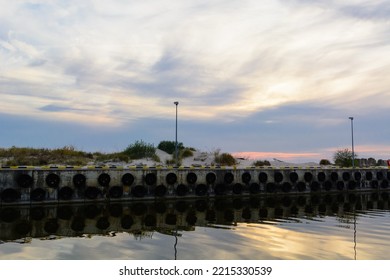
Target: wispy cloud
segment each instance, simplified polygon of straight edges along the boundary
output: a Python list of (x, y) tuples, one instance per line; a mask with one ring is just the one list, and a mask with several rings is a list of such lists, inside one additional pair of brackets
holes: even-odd
[[(67, 122), (101, 123), (107, 126), (125, 126), (138, 120), (148, 118), (168, 119), (172, 117), (173, 101), (180, 100), (180, 120), (225, 123), (229, 124), (254, 118), (265, 112), (270, 113), (278, 111), (279, 115), (265, 116), (262, 123), (277, 125), (292, 119), (301, 126), (337, 126), (340, 122), (341, 113), (347, 115), (358, 113), (367, 117), (378, 112), (384, 113), (390, 106), (390, 80), (385, 78), (390, 70), (390, 46), (389, 1), (316, 1), (300, 0), (259, 2), (254, 0), (234, 1), (185, 1), (173, 0), (153, 1), (36, 1), (1, 1), (0, 24), (0, 91), (3, 113), (38, 118), (49, 118)], [(300, 106), (302, 111), (294, 113), (278, 110), (296, 108)], [(321, 118), (307, 118), (316, 110), (321, 114)]]

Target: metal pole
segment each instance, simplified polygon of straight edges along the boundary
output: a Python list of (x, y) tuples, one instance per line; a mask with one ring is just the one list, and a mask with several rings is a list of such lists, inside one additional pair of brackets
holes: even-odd
[(354, 119), (353, 117), (349, 117), (349, 118), (351, 121), (351, 126), (352, 142), (352, 167), (355, 168), (355, 160), (354, 156), (355, 158), (354, 149), (354, 140), (353, 125), (353, 119)]
[(178, 112), (178, 106), (179, 102), (177, 101), (174, 102), (174, 103), (176, 106), (176, 121), (175, 138), (175, 156), (176, 166), (178, 166), (178, 150), (177, 133), (177, 128)]

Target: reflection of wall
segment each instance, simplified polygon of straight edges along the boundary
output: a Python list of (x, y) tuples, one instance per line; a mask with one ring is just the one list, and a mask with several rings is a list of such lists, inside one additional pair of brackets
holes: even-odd
[(351, 191), (356, 190), (388, 189), (390, 178), (390, 171), (383, 169), (304, 169), (294, 168), (276, 169), (254, 168), (250, 169), (198, 168), (161, 169), (157, 168), (89, 168), (79, 169), (68, 167), (70, 168), (49, 168), (43, 169), (15, 168), (0, 168), (0, 196), (2, 204), (46, 202), (53, 203), (70, 201), (74, 202), (116, 200), (141, 200), (146, 198), (163, 197), (200, 197), (230, 195), (246, 195), (262, 193), (303, 193)]
[(329, 215), (348, 216), (353, 212), (364, 211), (370, 209), (389, 209), (389, 193), (385, 192), (361, 193), (342, 193), (337, 194), (283, 195), (254, 196), (245, 198), (225, 198), (190, 200), (158, 200), (151, 202), (136, 202), (101, 204), (75, 204), (16, 206), (4, 206), (0, 208), (0, 240), (9, 241), (26, 237), (45, 238), (53, 235), (67, 237), (85, 235), (108, 235), (114, 232), (128, 232), (138, 237), (147, 236), (150, 232), (157, 231), (166, 234), (172, 234), (177, 230), (193, 230), (195, 226), (230, 225), (243, 222), (259, 223), (263, 221), (299, 217), (321, 217)]

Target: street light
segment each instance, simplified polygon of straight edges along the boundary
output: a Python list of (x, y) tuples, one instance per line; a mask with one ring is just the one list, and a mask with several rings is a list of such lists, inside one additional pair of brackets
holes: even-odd
[(349, 118), (351, 121), (351, 127), (352, 143), (352, 167), (355, 168), (355, 161), (354, 156), (355, 158), (354, 149), (354, 140), (353, 125), (353, 119), (354, 119), (353, 117), (349, 117)]
[(175, 139), (175, 156), (176, 166), (178, 166), (178, 152), (177, 148), (178, 150), (177, 135), (177, 127), (178, 111), (178, 106), (179, 102), (177, 101), (174, 102), (174, 103), (176, 106), (176, 122)]

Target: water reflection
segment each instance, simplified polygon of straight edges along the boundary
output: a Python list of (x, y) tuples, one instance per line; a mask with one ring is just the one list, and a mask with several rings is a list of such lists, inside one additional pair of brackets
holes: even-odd
[(18, 259), (22, 258), (41, 259), (239, 259), (358, 259), (389, 259), (390, 239), (386, 234), (390, 230), (389, 215), (389, 192), (373, 192), (371, 193), (343, 193), (322, 195), (276, 196), (256, 196), (250, 197), (189, 200), (159, 200), (146, 202), (120, 203), (13, 206), (4, 206), (0, 208), (0, 251), (2, 259)]

